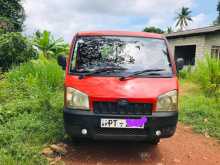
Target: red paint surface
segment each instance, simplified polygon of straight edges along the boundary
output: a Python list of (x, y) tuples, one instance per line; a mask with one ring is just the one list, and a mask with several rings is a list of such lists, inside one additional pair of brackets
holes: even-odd
[(154, 104), (154, 111), (156, 105), (157, 97), (162, 94), (172, 90), (177, 89), (177, 78), (133, 78), (124, 81), (120, 81), (118, 77), (94, 77), (88, 76), (83, 79), (79, 80), (78, 76), (74, 76), (66, 75), (65, 86), (72, 87), (81, 91), (85, 93), (89, 96), (91, 109), (92, 109), (92, 101), (115, 101), (119, 99), (126, 99), (132, 102), (146, 102)]
[(159, 34), (154, 33), (140, 32), (135, 32), (119, 31), (96, 31), (92, 32), (80, 32), (76, 34), (79, 36), (104, 36), (102, 35), (107, 36), (122, 36), (137, 37), (143, 37), (152, 38), (163, 39), (163, 36)]
[(78, 36), (100, 36), (104, 35), (123, 36), (144, 37), (149, 38), (166, 39), (159, 34), (140, 32), (129, 32), (107, 31), (101, 31), (97, 32), (81, 32), (77, 33), (72, 42), (69, 58), (67, 60), (65, 87), (72, 87), (81, 91), (85, 93), (89, 96), (90, 102), (90, 107), (93, 111), (92, 102), (95, 101), (115, 101), (119, 99), (126, 99), (132, 102), (144, 102), (153, 103), (153, 110), (155, 111), (156, 107), (157, 97), (162, 94), (175, 89), (178, 90), (178, 81), (176, 75), (175, 77), (176, 72), (174, 60), (172, 56), (170, 56), (172, 66), (174, 74), (174, 78), (146, 78), (148, 77), (142, 78), (132, 78), (124, 81), (120, 81), (118, 77), (110, 77), (92, 76), (88, 76), (83, 79), (79, 80), (78, 76), (70, 75), (68, 71), (70, 59), (74, 46), (75, 42), (75, 38)]

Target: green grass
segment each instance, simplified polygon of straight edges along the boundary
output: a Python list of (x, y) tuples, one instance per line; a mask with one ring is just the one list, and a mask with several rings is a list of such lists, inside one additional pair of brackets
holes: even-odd
[(32, 61), (15, 68), (6, 74), (6, 78), (0, 81), (0, 164), (17, 164), (47, 164), (47, 161), (40, 153), (43, 147), (61, 140), (64, 136), (62, 112), (63, 102), (63, 83), (64, 73), (54, 60), (48, 61), (43, 58), (38, 60)]
[(200, 87), (189, 81), (181, 81), (181, 86), (183, 90), (180, 96), (180, 121), (187, 124), (191, 125), (195, 131), (203, 134), (207, 134), (220, 140), (220, 102), (218, 102), (212, 97), (206, 97)]

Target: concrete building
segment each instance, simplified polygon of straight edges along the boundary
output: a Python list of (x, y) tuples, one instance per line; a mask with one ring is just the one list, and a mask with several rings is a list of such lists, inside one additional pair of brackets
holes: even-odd
[(175, 32), (165, 35), (168, 40), (170, 44), (171, 49), (175, 57), (175, 59), (178, 58), (183, 58), (185, 62), (185, 65), (195, 65), (197, 59), (203, 58), (206, 52), (211, 54), (212, 56), (217, 58), (220, 59), (220, 26), (211, 26), (207, 27), (195, 29), (179, 32)]

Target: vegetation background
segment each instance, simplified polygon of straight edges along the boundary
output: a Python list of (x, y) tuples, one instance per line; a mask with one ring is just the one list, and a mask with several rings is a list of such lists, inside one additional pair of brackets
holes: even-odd
[[(51, 33), (47, 31), (38, 31), (30, 37), (25, 36), (21, 33), (23, 29), (23, 23), (25, 19), (25, 13), (20, 0), (15, 0), (11, 1), (5, 0), (0, 0), (0, 73), (0, 164), (47, 164), (48, 162), (46, 158), (42, 156), (40, 151), (45, 147), (51, 144), (62, 140), (66, 138), (64, 133), (63, 126), (62, 110), (63, 104), (63, 85), (64, 73), (56, 62), (56, 57), (61, 54), (68, 54), (69, 49), (69, 45), (64, 42), (62, 38), (55, 39)], [(194, 69), (189, 67), (180, 72), (181, 85), (180, 106), (180, 121), (192, 125), (195, 130), (207, 136), (213, 136), (220, 140), (220, 105), (219, 101), (220, 75), (220, 62), (207, 55), (206, 59), (198, 63), (198, 67)], [(190, 9), (183, 8), (178, 15), (179, 25), (183, 28), (188, 24), (185, 22), (190, 21)], [(146, 31), (164, 33), (164, 30), (154, 27), (148, 27), (143, 30)], [(214, 23), (219, 25), (220, 21), (220, 2), (218, 8), (219, 16)], [(169, 27), (167, 32), (172, 32), (172, 28)]]

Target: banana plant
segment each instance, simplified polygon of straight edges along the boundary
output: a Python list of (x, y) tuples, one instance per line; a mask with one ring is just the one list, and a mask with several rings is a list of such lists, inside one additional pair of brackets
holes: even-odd
[(56, 39), (52, 36), (50, 32), (46, 31), (41, 32), (37, 31), (35, 34), (33, 41), (34, 44), (40, 53), (41, 53), (48, 59), (52, 57), (55, 58), (59, 55), (67, 54), (69, 50), (69, 45), (65, 43), (63, 39), (61, 38)]

